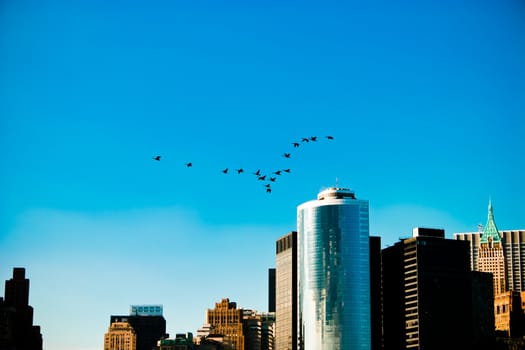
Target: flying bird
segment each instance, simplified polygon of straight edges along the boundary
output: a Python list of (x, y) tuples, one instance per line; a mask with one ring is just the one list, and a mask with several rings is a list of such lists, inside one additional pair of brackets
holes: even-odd
[(190, 162), (188, 163), (186, 163), (187, 168), (188, 167), (192, 167), (192, 163)]
[(302, 138), (302, 142), (308, 142), (311, 140), (308, 138)]
[(291, 169), (283, 169), (284, 172), (289, 173), (291, 172)]
[(276, 180), (276, 178), (274, 177), (270, 177), (270, 179), (268, 179), (272, 182), (275, 182)]
[(329, 140), (333, 140), (334, 138), (335, 137), (328, 135), (330, 136), (326, 136), (327, 139)]
[(221, 171), (225, 174), (229, 173), (228, 172), (228, 168), (226, 168)]
[(162, 156), (158, 155), (154, 157), (151, 158), (157, 161), (160, 161), (161, 157)]
[(240, 174), (244, 172), (245, 171), (241, 168), (239, 169), (237, 169), (237, 173)]
[(272, 191), (273, 190), (269, 187), (267, 187), (266, 190), (267, 193), (271, 193)]
[(262, 175), (264, 176), (260, 176), (259, 175), (258, 180), (265, 180), (266, 179), (266, 175)]
[(254, 174), (254, 175), (259, 176), (260, 176), (260, 169), (258, 169)]
[(300, 144), (296, 142), (294, 142), (293, 145), (294, 149), (295, 148), (299, 147)]
[(280, 175), (281, 175), (281, 170), (280, 170), (273, 172), (273, 174)]
[(316, 140), (317, 142), (317, 136), (313, 136), (309, 138), (311, 139), (310, 140), (315, 142)]
[(291, 156), (291, 154), (289, 153), (285, 153), (282, 155), (286, 158), (290, 158)]

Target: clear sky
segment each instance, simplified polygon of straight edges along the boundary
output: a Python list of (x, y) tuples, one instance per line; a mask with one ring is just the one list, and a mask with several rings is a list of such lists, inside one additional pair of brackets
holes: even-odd
[[(382, 236), (383, 247), (393, 244), (417, 226), (444, 228), (449, 239), (456, 232), (474, 231), (487, 220), (487, 204), (491, 198), (498, 229), (525, 229), (525, 6), (523, 1), (296, 1), (54, 1), (5, 0), (0, 6), (0, 281), (11, 278), (13, 267), (24, 267), (31, 282), (30, 297), (35, 324), (42, 326), (45, 350), (101, 350), (111, 315), (127, 314), (130, 304), (163, 304), (169, 334), (195, 332), (205, 322), (205, 311), (226, 296), (243, 308), (267, 311), (267, 270), (275, 265), (275, 240), (296, 228), (296, 206), (315, 197), (321, 189), (336, 185), (353, 189), (359, 199), (370, 200), (370, 234)], [(264, 183), (253, 174), (257, 170), (277, 178), (268, 194)], [(288, 167), (292, 171), (278, 176), (271, 173)], [(317, 142), (300, 141), (317, 135)]]

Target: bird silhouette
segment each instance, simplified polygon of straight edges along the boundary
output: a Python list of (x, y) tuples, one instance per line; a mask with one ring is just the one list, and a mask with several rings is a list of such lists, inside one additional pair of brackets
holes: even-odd
[(258, 169), (254, 174), (254, 175), (259, 176), (260, 176), (260, 169)]
[(244, 172), (245, 171), (241, 168), (239, 169), (237, 169), (237, 173), (240, 174)]
[(188, 167), (192, 167), (192, 163), (190, 162), (188, 163), (186, 163), (187, 168)]
[(273, 172), (273, 174), (277, 175), (281, 175), (281, 170), (280, 170)]
[(265, 180), (266, 179), (266, 175), (262, 175), (264, 176), (260, 176), (259, 175), (258, 180)]
[(335, 137), (329, 135), (325, 137), (329, 140), (333, 140), (334, 138)]
[(289, 153), (285, 153), (282, 155), (286, 158), (290, 158), (291, 156), (291, 154)]
[(316, 140), (317, 142), (317, 136), (312, 136), (311, 135), (310, 140), (315, 142)]
[(289, 173), (291, 172), (291, 169), (283, 169), (284, 172)]
[(272, 186), (268, 183), (264, 185), (264, 186), (268, 188)]
[(294, 148), (296, 148), (300, 146), (300, 144), (296, 142), (294, 142), (293, 145)]
[(276, 181), (276, 178), (274, 177), (270, 177), (269, 181), (274, 182)]
[(311, 140), (308, 138), (302, 138), (302, 142), (308, 142)]
[(229, 173), (228, 172), (228, 168), (226, 168), (221, 171), (225, 174)]
[(161, 157), (162, 156), (158, 155), (152, 158), (155, 160), (160, 161)]
[(266, 190), (267, 193), (271, 193), (272, 191), (273, 190), (269, 187), (267, 187)]

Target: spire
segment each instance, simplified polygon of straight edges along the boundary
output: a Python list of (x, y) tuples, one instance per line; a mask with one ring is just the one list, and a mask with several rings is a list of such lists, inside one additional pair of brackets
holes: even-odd
[(492, 203), (489, 197), (488, 211), (488, 215), (487, 224), (486, 224), (480, 239), (480, 243), (487, 243), (491, 241), (494, 243), (500, 243), (501, 241), (500, 235), (495, 223), (494, 218)]

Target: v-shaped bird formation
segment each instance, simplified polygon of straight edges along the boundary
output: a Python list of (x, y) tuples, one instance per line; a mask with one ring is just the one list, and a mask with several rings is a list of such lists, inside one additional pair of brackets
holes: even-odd
[[(292, 170), (288, 168), (286, 169), (278, 169), (270, 173), (277, 176), (269, 176), (267, 180), (267, 174), (263, 173), (261, 169), (257, 169), (256, 171), (252, 173), (258, 181), (263, 181), (266, 193), (272, 193), (272, 183), (276, 182), (278, 177), (285, 173), (290, 174)], [(301, 142), (292, 142), (293, 148), (299, 148), (301, 144), (314, 143), (319, 141), (319, 137), (315, 136), (301, 138)], [(285, 152), (281, 155), (287, 159), (293, 158), (291, 152)], [(241, 167), (234, 170), (239, 175), (245, 173), (245, 169)], [(229, 174), (229, 168), (225, 166), (225, 168), (218, 170), (223, 174)], [(160, 161), (162, 157), (161, 155), (155, 155), (152, 159), (156, 161)], [(324, 137), (326, 140), (333, 141), (335, 137), (329, 135)], [(186, 162), (185, 165), (188, 168), (192, 168), (194, 163), (190, 162)]]

